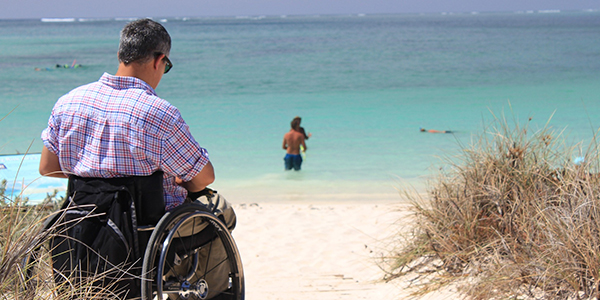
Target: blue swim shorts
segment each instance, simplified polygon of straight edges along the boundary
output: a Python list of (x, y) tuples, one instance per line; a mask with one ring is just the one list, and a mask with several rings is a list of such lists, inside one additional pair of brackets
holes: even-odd
[(285, 170), (289, 170), (293, 169), (297, 171), (301, 169), (302, 160), (303, 162), (301, 155), (297, 154), (298, 155), (291, 154), (287, 154), (284, 158), (285, 166)]

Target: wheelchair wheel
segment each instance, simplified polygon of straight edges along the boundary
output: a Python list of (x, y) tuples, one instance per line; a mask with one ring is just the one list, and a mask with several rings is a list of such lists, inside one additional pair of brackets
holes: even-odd
[(142, 269), (142, 284), (141, 291), (142, 299), (219, 299), (244, 300), (244, 275), (240, 256), (233, 238), (222, 221), (200, 204), (196, 203), (189, 203), (177, 207), (163, 216), (152, 233), (145, 251)]

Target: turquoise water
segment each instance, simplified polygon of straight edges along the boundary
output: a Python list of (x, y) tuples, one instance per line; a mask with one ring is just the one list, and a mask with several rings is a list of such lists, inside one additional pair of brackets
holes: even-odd
[[(490, 111), (524, 122), (532, 116), (531, 127), (540, 129), (553, 114), (550, 125), (565, 132), (572, 142), (589, 141), (600, 125), (600, 12), (571, 12), (554, 14), (404, 15), (294, 17), (183, 19), (169, 19), (163, 23), (174, 39), (170, 58), (175, 66), (163, 79), (156, 92), (180, 108), (198, 142), (208, 149), (216, 171), (215, 188), (233, 197), (254, 200), (352, 199), (366, 197), (392, 198), (399, 181), (422, 187), (425, 179), (439, 164), (439, 157), (458, 150), (458, 142), (467, 143), (493, 118)], [(15, 109), (0, 124), (0, 154), (25, 152), (31, 143), (33, 153), (41, 149), (39, 135), (57, 98), (77, 86), (98, 79), (104, 71), (114, 74), (119, 31), (126, 20), (102, 20), (67, 23), (44, 23), (39, 20), (0, 21), (0, 83), (0, 117)], [(314, 135), (308, 142), (308, 156), (300, 173), (283, 173), (282, 137), (295, 115), (303, 117), (302, 125)], [(452, 130), (455, 134), (429, 134), (418, 132), (419, 128)], [(78, 69), (53, 69), (54, 64), (70, 64), (74, 61), (84, 66)], [(51, 69), (47, 71), (34, 71), (35, 67)]]

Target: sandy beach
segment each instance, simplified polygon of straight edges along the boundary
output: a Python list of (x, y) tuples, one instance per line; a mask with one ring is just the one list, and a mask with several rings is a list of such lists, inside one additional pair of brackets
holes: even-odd
[(448, 294), (452, 290), (428, 295), (422, 297), (410, 297), (410, 278), (401, 278), (388, 283), (381, 281), (385, 273), (376, 265), (376, 257), (381, 256), (393, 241), (390, 237), (400, 230), (407, 230), (406, 224), (411, 222), (407, 203), (375, 202), (335, 202), (327, 203), (319, 202), (315, 204), (289, 202), (285, 203), (240, 203), (234, 205), (238, 218), (238, 224), (233, 233), (241, 253), (245, 272), (247, 300), (344, 299), (455, 299), (457, 295)]

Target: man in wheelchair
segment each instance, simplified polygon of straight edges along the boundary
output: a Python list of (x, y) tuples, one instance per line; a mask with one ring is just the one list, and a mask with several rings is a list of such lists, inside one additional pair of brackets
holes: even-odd
[[(117, 287), (114, 294), (118, 299), (139, 297), (137, 289), (140, 284), (140, 266), (151, 232), (144, 233), (143, 226), (154, 226), (165, 213), (173, 210), (186, 202), (201, 202), (205, 208), (219, 217), (230, 232), (235, 225), (235, 215), (229, 203), (207, 187), (215, 179), (213, 166), (205, 149), (195, 140), (177, 108), (158, 96), (155, 90), (162, 78), (173, 66), (170, 59), (171, 37), (162, 25), (149, 19), (141, 19), (127, 24), (121, 32), (118, 53), (119, 66), (115, 75), (104, 73), (99, 80), (76, 88), (58, 99), (49, 118), (48, 126), (42, 133), (43, 146), (39, 170), (42, 175), (69, 178), (68, 199), (63, 206), (62, 229), (53, 242), (54, 265), (61, 264), (55, 277), (57, 281), (68, 281), (75, 277), (105, 277), (101, 280), (93, 279), (94, 285)], [(111, 239), (124, 240), (131, 244), (119, 248)], [(177, 295), (184, 295), (189, 287), (179, 284)], [(162, 282), (159, 290), (168, 289), (168, 280), (156, 280)], [(125, 272), (111, 273), (116, 264), (123, 262), (117, 266)], [(108, 228), (107, 237), (100, 237), (103, 233), (101, 226)], [(132, 273), (135, 280), (126, 280)], [(87, 216), (74, 218), (77, 214)], [(192, 229), (190, 235), (198, 234)], [(180, 224), (179, 230), (186, 226)]]

